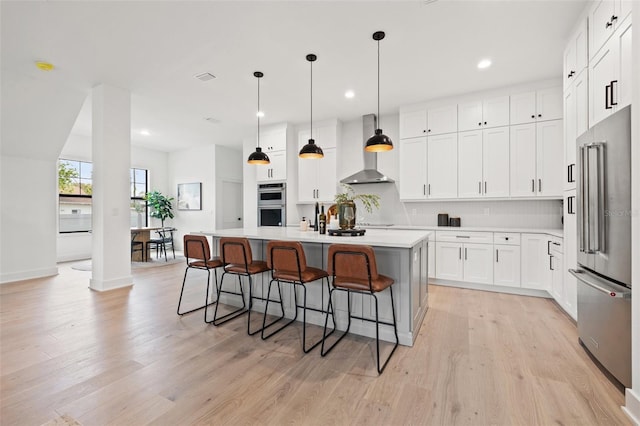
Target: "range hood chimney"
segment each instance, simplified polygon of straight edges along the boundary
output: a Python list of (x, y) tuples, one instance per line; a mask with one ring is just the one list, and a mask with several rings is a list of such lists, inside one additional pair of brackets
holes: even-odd
[(393, 183), (394, 181), (377, 170), (377, 153), (373, 152), (373, 153), (365, 151), (364, 147), (368, 138), (375, 133), (376, 125), (376, 118), (375, 114), (363, 115), (363, 146), (362, 151), (364, 158), (364, 169), (356, 173), (341, 180), (340, 182), (344, 184), (358, 184), (381, 183)]

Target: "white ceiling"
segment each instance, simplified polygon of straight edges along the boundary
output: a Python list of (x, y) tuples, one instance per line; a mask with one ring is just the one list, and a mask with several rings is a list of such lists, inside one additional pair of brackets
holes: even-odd
[[(167, 151), (178, 150), (201, 144), (241, 145), (242, 139), (255, 134), (257, 85), (253, 72), (260, 69), (265, 75), (261, 82), (261, 108), (265, 113), (262, 124), (282, 122), (305, 123), (309, 120), (309, 64), (304, 58), (309, 52), (319, 55), (314, 65), (314, 121), (332, 118), (351, 120), (376, 110), (376, 44), (371, 37), (375, 30), (384, 30), (388, 35), (381, 43), (381, 114), (396, 113), (401, 105), (465, 93), (561, 76), (564, 43), (586, 1), (466, 1), (442, 0), (432, 3), (421, 1), (315, 1), (153, 2), (2, 1), (2, 74), (31, 82), (50, 78), (70, 90), (89, 92), (92, 86), (103, 83), (130, 89), (132, 96), (132, 144)], [(71, 132), (90, 135), (90, 102), (86, 102)], [(35, 60), (45, 60), (55, 64), (55, 70), (47, 73), (35, 69)], [(476, 63), (487, 56), (494, 62), (489, 70), (478, 71)], [(193, 75), (211, 71), (217, 78), (207, 82), (198, 81)], [(3, 99), (3, 112), (20, 99)], [(356, 92), (354, 100), (343, 97), (347, 88)], [(149, 129), (150, 137), (137, 134), (140, 129)], [(206, 116), (218, 120), (217, 125), (207, 121)]]

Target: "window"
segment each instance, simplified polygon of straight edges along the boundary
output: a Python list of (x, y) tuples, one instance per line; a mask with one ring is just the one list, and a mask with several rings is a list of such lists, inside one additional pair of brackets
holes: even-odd
[[(72, 160), (60, 159), (58, 166), (59, 212), (59, 233), (88, 232), (92, 229), (92, 218), (91, 214), (92, 204), (92, 178), (93, 166), (91, 162), (87, 162)], [(141, 226), (147, 226), (147, 206), (143, 196), (148, 192), (148, 170), (132, 168), (130, 174), (130, 195), (131, 199), (130, 222), (132, 227), (138, 227), (138, 213), (142, 217)]]

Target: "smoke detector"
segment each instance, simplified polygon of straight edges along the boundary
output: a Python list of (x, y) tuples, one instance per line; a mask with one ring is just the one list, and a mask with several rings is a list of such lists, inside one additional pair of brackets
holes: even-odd
[(208, 72), (204, 72), (196, 75), (194, 77), (202, 81), (208, 81), (216, 78), (215, 75), (212, 74)]

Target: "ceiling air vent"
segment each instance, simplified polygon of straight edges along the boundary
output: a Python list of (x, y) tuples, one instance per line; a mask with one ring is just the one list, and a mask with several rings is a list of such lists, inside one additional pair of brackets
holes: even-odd
[(208, 81), (216, 78), (215, 75), (212, 74), (208, 72), (203, 72), (205, 73), (198, 74), (194, 76), (196, 78), (202, 81)]

